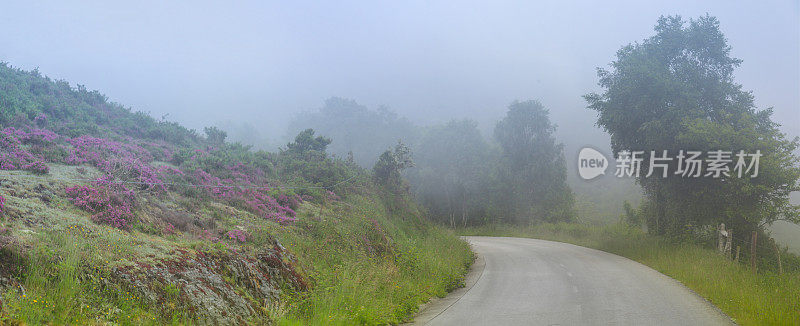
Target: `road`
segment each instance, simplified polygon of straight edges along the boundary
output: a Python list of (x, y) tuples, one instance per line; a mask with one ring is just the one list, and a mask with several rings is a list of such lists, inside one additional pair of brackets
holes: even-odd
[(440, 325), (729, 325), (733, 322), (712, 305), (676, 281), (646, 266), (623, 257), (591, 249), (563, 243), (532, 239), (488, 237), (466, 237), (479, 257), (467, 279), (467, 286), (427, 305), (415, 320), (415, 324)]

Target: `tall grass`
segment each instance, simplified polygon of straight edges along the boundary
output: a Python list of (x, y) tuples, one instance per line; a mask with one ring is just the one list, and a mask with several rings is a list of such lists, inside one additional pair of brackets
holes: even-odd
[(24, 259), (6, 251), (6, 259), (22, 262), (20, 284), (4, 293), (3, 301), (6, 314), (0, 316), (0, 322), (31, 324), (94, 324), (104, 320), (126, 325), (159, 324), (164, 322), (146, 308), (135, 294), (127, 292), (110, 282), (109, 271), (93, 266), (101, 266), (96, 255), (98, 242), (65, 232), (43, 231), (36, 235), (37, 245), (31, 248)]
[(284, 298), (285, 307), (272, 307), (280, 316), (280, 324), (349, 325), (356, 324), (377, 325), (401, 323), (410, 319), (421, 304), (433, 296), (441, 296), (463, 284), (463, 278), (473, 258), (467, 243), (455, 236), (452, 231), (433, 226), (419, 217), (412, 207), (393, 212), (373, 196), (367, 197), (352, 196), (347, 202), (323, 207), (308, 205), (303, 207), (300, 218), (295, 225), (278, 230), (267, 230), (275, 235), (287, 249), (296, 255), (312, 284), (309, 291)]
[[(297, 266), (309, 284), (308, 291), (298, 292), (287, 286), (281, 299), (268, 303), (264, 308), (270, 319), (283, 324), (368, 324), (399, 323), (410, 319), (421, 304), (433, 296), (442, 296), (460, 285), (473, 257), (468, 245), (452, 232), (435, 226), (426, 221), (412, 203), (387, 204), (380, 196), (371, 193), (362, 196), (354, 195), (345, 200), (322, 204), (306, 203), (300, 211), (300, 221), (287, 225), (252, 217), (241, 217), (233, 223), (250, 223), (247, 248), (272, 246), (274, 237), (298, 260)], [(4, 289), (1, 300), (0, 323), (76, 325), (110, 323), (126, 325), (195, 324), (187, 311), (181, 309), (177, 288), (170, 284), (163, 284), (168, 300), (154, 304), (123, 287), (111, 274), (114, 266), (125, 266), (123, 261), (150, 254), (159, 255), (168, 254), (171, 246), (190, 248), (197, 240), (166, 239), (94, 224), (87, 220), (67, 218), (65, 213), (57, 225), (14, 234), (25, 248), (0, 250), (0, 266), (16, 266), (11, 274), (20, 284)]]
[(621, 225), (597, 226), (563, 224), (545, 224), (528, 227), (489, 226), (459, 230), (464, 235), (509, 236), (534, 238), (571, 243), (610, 252), (635, 260), (679, 281), (718, 307), (740, 325), (800, 325), (800, 271), (795, 270), (779, 275), (774, 272), (761, 270), (755, 273), (743, 264), (731, 261), (718, 254), (713, 250), (691, 242), (681, 241), (648, 235), (640, 230)]

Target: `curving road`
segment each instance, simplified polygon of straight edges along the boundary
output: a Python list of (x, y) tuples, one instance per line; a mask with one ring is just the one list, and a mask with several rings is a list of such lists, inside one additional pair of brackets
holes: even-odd
[(626, 258), (596, 250), (563, 243), (532, 239), (487, 237), (466, 237), (479, 257), (467, 279), (467, 286), (444, 298), (427, 305), (415, 320), (415, 324), (438, 325), (731, 325), (732, 321), (711, 304), (698, 296), (676, 281), (650, 268)]

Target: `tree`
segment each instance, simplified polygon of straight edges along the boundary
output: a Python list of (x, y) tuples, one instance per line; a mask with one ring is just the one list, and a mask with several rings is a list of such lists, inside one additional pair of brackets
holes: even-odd
[(219, 147), (225, 144), (225, 140), (227, 137), (227, 133), (224, 131), (212, 126), (213, 127), (204, 127), (204, 131), (206, 135), (206, 141), (211, 145)]
[(571, 219), (574, 200), (572, 192), (566, 184), (566, 168), (563, 152), (563, 145), (556, 142), (554, 136), (555, 126), (550, 123), (548, 112), (539, 101), (512, 102), (505, 118), (498, 122), (494, 130), (494, 135), (502, 150), (502, 158), (497, 175), (505, 189), (498, 189), (501, 196), (496, 200), (508, 208), (507, 215), (512, 222), (549, 221), (562, 221)]
[(456, 217), (460, 216), (462, 226), (466, 226), (469, 220), (472, 224), (482, 222), (487, 217), (489, 201), (486, 195), (490, 168), (494, 163), (491, 157), (489, 146), (477, 127), (477, 123), (469, 120), (453, 120), (445, 125), (426, 128), (415, 148), (416, 158), (416, 168), (408, 172), (408, 176), (417, 199), (426, 206), (433, 217), (439, 219), (447, 219), (452, 228), (455, 224)]
[[(788, 204), (788, 193), (798, 189), (798, 158), (791, 153), (798, 145), (798, 140), (788, 141), (770, 118), (771, 109), (756, 111), (753, 95), (733, 80), (733, 71), (742, 61), (730, 56), (730, 48), (716, 18), (707, 15), (687, 22), (678, 16), (661, 17), (655, 28), (655, 35), (639, 43), (628, 45), (619, 50), (610, 70), (598, 69), (599, 84), (605, 91), (601, 94), (591, 93), (584, 96), (589, 108), (599, 113), (597, 124), (610, 134), (612, 148), (616, 154), (623, 150), (644, 151), (641, 169), (649, 172), (650, 152), (666, 150), (674, 156), (680, 150), (706, 152), (716, 150), (762, 152), (760, 174), (757, 178), (687, 178), (670, 173), (665, 178), (660, 175), (647, 176), (643, 173), (637, 178), (656, 211), (647, 221), (649, 231), (655, 233), (682, 233), (692, 226), (711, 225), (721, 222), (745, 232), (779, 219), (798, 222), (798, 207)], [(669, 171), (677, 171), (677, 159), (669, 162)]]
[(301, 154), (305, 154), (312, 151), (325, 153), (327, 147), (332, 141), (331, 139), (321, 136), (314, 137), (315, 135), (315, 131), (309, 128), (299, 133), (295, 138), (294, 142), (287, 144), (287, 148), (286, 151)]
[(414, 163), (411, 156), (411, 152), (409, 148), (401, 142), (398, 142), (393, 151), (387, 150), (380, 156), (373, 168), (374, 175), (378, 183), (388, 187), (395, 192), (400, 191), (403, 187), (402, 171), (414, 166)]
[(298, 181), (307, 181), (319, 186), (330, 186), (335, 184), (348, 177), (348, 168), (345, 162), (328, 156), (326, 152), (327, 147), (333, 140), (322, 136), (315, 136), (315, 131), (312, 129), (306, 129), (298, 134), (295, 138), (293, 142), (287, 144), (285, 149), (282, 149), (278, 157), (278, 161), (280, 168), (280, 173), (282, 177), (293, 177), (298, 178)]

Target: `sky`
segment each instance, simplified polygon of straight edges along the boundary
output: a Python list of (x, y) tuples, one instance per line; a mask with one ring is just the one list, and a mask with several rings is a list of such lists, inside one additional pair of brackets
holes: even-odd
[(457, 118), (475, 118), (486, 130), (504, 115), (507, 105), (514, 100), (539, 99), (549, 110), (563, 140), (570, 145), (606, 143), (607, 136), (593, 125), (596, 117), (580, 96), (598, 90), (596, 68), (608, 66), (621, 46), (650, 37), (659, 16), (678, 14), (690, 19), (707, 13), (718, 18), (732, 48), (732, 55), (744, 61), (735, 74), (738, 82), (754, 93), (759, 108), (774, 107), (774, 118), (791, 136), (800, 136), (800, 1), (727, 1), (457, 1), (330, 1), (224, 1), (129, 1), (4, 1), (0, 15), (0, 60), (24, 69), (38, 68), (43, 75), (96, 89), (123, 105), (199, 129), (225, 121), (248, 122), (270, 138), (283, 137), (288, 120), (299, 112), (319, 107), (330, 96), (347, 97), (373, 108), (384, 105), (420, 124), (435, 123)]

